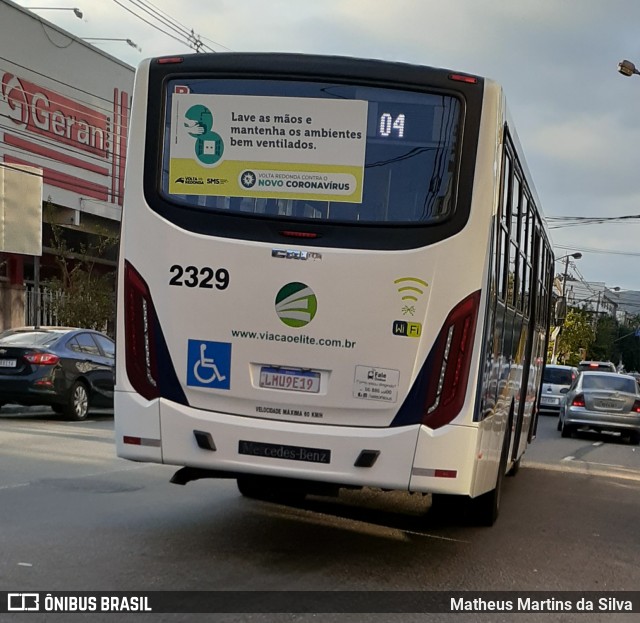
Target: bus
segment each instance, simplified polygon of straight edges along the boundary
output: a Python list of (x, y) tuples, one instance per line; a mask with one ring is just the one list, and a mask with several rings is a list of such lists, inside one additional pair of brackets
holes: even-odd
[(242, 496), (277, 502), (365, 487), (426, 494), (425, 508), (455, 510), (479, 525), (492, 525), (497, 519), (504, 475), (516, 473), (525, 450), (535, 436), (536, 410), (547, 344), (554, 259), (539, 202), (500, 85), (481, 76), (404, 63), (319, 55), (259, 53), (221, 53), (148, 58), (137, 69), (133, 97), (119, 260), (115, 416), (117, 454), (129, 460), (176, 465), (172, 483), (183, 484), (202, 478), (234, 478)]

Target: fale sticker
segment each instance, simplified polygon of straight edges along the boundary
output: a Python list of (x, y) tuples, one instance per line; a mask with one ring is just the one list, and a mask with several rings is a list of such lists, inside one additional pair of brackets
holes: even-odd
[(397, 370), (366, 366), (356, 366), (353, 393), (354, 398), (380, 401), (384, 402), (395, 403), (397, 399), (400, 372)]

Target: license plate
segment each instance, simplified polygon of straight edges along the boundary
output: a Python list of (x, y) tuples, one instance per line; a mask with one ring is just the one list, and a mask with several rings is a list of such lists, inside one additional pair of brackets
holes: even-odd
[(559, 405), (560, 401), (558, 398), (552, 397), (542, 397), (541, 400), (541, 404), (548, 405)]
[(240, 440), (238, 448), (238, 453), (244, 455), (263, 457), (268, 458), (299, 461), (328, 464), (330, 463), (331, 455), (331, 451), (327, 449), (311, 448)]
[(617, 403), (613, 401), (609, 401), (601, 400), (602, 401), (598, 401), (597, 405), (599, 408), (608, 409), (618, 409), (619, 407), (618, 403)]
[(0, 367), (7, 368), (16, 367), (17, 365), (17, 360), (15, 359), (0, 359)]
[(320, 388), (320, 373), (315, 371), (302, 370), (268, 367), (261, 367), (259, 385), (262, 388), (294, 391), (308, 393), (318, 393)]

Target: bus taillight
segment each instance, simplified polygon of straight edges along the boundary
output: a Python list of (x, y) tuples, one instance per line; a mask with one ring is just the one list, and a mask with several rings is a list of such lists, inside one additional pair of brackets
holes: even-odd
[(479, 290), (462, 301), (452, 310), (444, 324), (434, 347), (435, 355), (433, 373), (427, 393), (423, 423), (434, 430), (452, 421), (459, 413), (463, 405), (467, 386), (480, 297)]
[(155, 330), (157, 326), (157, 319), (147, 284), (129, 262), (125, 261), (124, 295), (125, 299), (125, 346), (127, 375), (136, 392), (148, 400), (159, 397), (157, 366), (157, 358), (155, 344)]

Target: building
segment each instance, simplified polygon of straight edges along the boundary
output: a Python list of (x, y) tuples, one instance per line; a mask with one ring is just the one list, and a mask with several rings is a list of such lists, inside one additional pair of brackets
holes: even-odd
[(618, 305), (618, 301), (614, 291), (608, 288), (604, 282), (589, 282), (569, 281), (568, 279), (566, 295), (568, 308), (577, 308), (591, 313), (595, 317), (606, 315), (615, 318)]
[[(0, 249), (0, 329), (41, 321), (29, 307), (30, 295), (45, 281), (56, 273), (55, 256), (60, 253), (52, 231), (61, 232), (71, 257), (74, 249), (91, 249), (91, 239), (104, 233), (117, 234), (121, 217), (128, 124), (134, 73), (133, 68), (8, 0), (0, 0), (0, 18), (2, 37), (0, 56), (0, 168), (7, 172), (19, 171), (27, 164), (42, 176), (42, 254), (29, 255), (11, 252), (11, 238)], [(20, 198), (9, 197), (7, 187), (0, 184), (0, 205), (20, 210)], [(110, 256), (94, 258), (99, 270), (115, 272), (115, 250)]]

